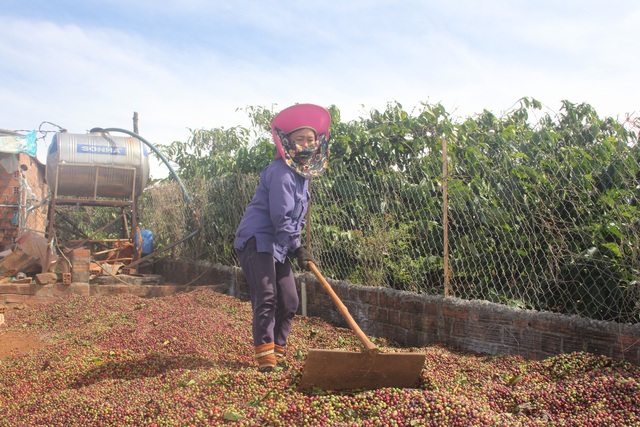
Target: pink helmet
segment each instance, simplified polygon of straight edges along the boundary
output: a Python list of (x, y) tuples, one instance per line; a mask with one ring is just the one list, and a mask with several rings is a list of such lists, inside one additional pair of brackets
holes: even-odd
[[(282, 157), (290, 168), (307, 178), (320, 175), (327, 169), (329, 152), (328, 143), (331, 118), (329, 111), (323, 107), (312, 104), (297, 104), (283, 110), (277, 114), (271, 124), (271, 130), (277, 150), (276, 159)], [(319, 142), (318, 148), (310, 160), (303, 164), (297, 163), (292, 158), (295, 153), (295, 147), (289, 142), (288, 137), (291, 133), (302, 128), (308, 128), (314, 131)]]

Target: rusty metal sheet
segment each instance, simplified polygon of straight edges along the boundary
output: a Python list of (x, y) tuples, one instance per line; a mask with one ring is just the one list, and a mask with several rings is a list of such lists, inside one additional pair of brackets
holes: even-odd
[(422, 370), (424, 366), (426, 357), (424, 353), (384, 353), (367, 351), (359, 353), (335, 350), (310, 349), (308, 353), (300, 382), (298, 388), (302, 390), (308, 390), (315, 387), (326, 390), (376, 389), (385, 387), (406, 388), (414, 388), (418, 386)]

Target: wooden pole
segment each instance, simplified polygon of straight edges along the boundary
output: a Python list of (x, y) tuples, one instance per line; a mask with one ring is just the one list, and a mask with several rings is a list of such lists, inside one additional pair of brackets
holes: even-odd
[[(132, 250), (133, 256), (132, 261), (137, 261), (139, 258), (136, 247), (142, 247), (142, 240), (140, 235), (140, 241), (137, 241), (138, 224), (137, 211), (137, 200), (138, 196), (135, 192), (136, 175), (134, 171), (131, 212), (131, 229), (130, 238), (134, 249)], [(138, 121), (138, 113), (134, 111), (133, 116), (133, 131), (136, 135), (139, 134)], [(128, 234), (126, 216), (123, 207), (124, 232)], [(137, 274), (137, 267), (134, 266), (134, 271)]]
[(450, 279), (449, 256), (448, 216), (448, 166), (447, 143), (446, 138), (443, 137), (442, 141), (443, 163), (443, 247), (444, 269), (444, 296), (447, 297), (451, 296)]
[[(305, 246), (307, 250), (311, 251), (311, 235), (312, 231), (311, 222), (311, 209), (312, 207), (311, 200), (309, 200), (308, 208), (306, 214), (305, 220), (307, 233), (306, 234), (306, 242)], [(309, 178), (308, 189), (309, 193), (311, 193), (311, 182), (312, 182)]]
[(133, 132), (137, 134), (139, 134), (138, 125), (138, 113), (134, 111), (133, 116)]

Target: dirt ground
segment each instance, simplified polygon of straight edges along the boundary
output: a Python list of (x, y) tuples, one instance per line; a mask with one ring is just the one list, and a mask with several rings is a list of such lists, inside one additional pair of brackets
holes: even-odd
[(23, 354), (28, 352), (31, 350), (44, 347), (46, 344), (39, 339), (38, 337), (20, 332), (6, 331), (0, 327), (0, 359), (5, 359), (11, 356)]

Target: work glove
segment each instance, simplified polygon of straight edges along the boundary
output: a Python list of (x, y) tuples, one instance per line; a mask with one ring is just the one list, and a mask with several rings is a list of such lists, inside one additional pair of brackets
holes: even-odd
[(298, 264), (300, 268), (304, 270), (311, 271), (311, 270), (306, 262), (310, 261), (316, 264), (316, 261), (308, 250), (301, 246), (297, 249), (294, 253), (297, 258)]

